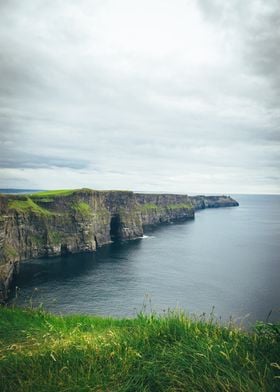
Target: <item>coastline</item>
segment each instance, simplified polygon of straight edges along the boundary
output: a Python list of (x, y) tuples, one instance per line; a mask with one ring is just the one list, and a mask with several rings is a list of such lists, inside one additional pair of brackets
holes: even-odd
[(3, 302), (7, 297), (10, 284), (21, 261), (44, 257), (51, 257), (70, 253), (91, 252), (115, 239), (135, 239), (143, 236), (143, 228), (148, 225), (155, 225), (172, 222), (179, 222), (194, 218), (196, 209), (215, 208), (237, 206), (238, 202), (228, 196), (196, 196), (165, 194), (143, 194), (126, 191), (96, 191), (88, 189), (73, 190), (53, 191), (35, 193), (30, 195), (0, 195), (0, 297)]

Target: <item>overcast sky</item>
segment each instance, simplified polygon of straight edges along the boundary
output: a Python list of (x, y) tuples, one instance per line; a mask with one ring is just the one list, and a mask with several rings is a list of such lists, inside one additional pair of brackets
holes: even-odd
[(280, 193), (280, 0), (45, 0), (0, 0), (0, 187), (54, 189), (85, 187), (100, 189), (122, 189), (195, 193)]

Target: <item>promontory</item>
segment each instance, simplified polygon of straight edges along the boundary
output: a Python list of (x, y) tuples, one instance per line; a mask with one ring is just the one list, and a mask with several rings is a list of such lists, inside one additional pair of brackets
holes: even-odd
[(21, 261), (35, 258), (61, 255), (69, 253), (95, 251), (97, 247), (107, 244), (114, 240), (121, 240), (132, 239), (143, 236), (143, 230), (145, 226), (193, 219), (196, 209), (238, 206), (238, 202), (228, 196), (192, 196), (177, 194), (164, 194), (136, 193), (129, 191), (99, 191), (88, 189), (49, 191), (22, 195), (0, 194), (0, 301), (6, 299), (9, 287), (14, 274), (17, 270)]

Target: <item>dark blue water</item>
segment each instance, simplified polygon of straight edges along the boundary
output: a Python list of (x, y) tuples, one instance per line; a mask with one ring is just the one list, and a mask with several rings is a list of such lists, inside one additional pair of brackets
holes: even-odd
[(232, 317), (246, 324), (258, 320), (265, 320), (269, 312), (273, 310), (270, 321), (280, 320), (280, 196), (235, 196), (240, 203), (239, 207), (212, 209), (197, 212), (195, 220), (179, 224), (165, 225), (146, 231), (147, 238), (110, 244), (91, 254), (73, 255), (51, 259), (42, 259), (22, 264), (16, 283), (20, 288), (20, 292), (16, 300), (19, 305), (42, 303), (45, 308), (56, 313), (92, 313), (101, 315), (132, 316), (144, 308), (161, 311), (176, 307), (182, 308), (190, 313), (210, 313), (214, 305), (215, 315), (225, 321)]

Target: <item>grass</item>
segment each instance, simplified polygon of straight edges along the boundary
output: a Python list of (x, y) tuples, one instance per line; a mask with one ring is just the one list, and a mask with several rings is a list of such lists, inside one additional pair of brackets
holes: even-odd
[(41, 198), (35, 198), (35, 200), (40, 202), (41, 203), (52, 203), (54, 200), (54, 198), (48, 197), (41, 197), (43, 198), (39, 197)]
[(76, 189), (72, 190), (67, 189), (69, 190), (52, 190), (40, 192), (37, 192), (29, 196), (33, 199), (39, 198), (37, 199), (44, 198), (54, 197), (65, 196), (69, 196), (73, 194), (74, 192), (79, 191)]
[(80, 201), (82, 202), (73, 203), (73, 208), (76, 212), (82, 216), (87, 217), (91, 215), (92, 215), (92, 210), (88, 203)]
[(57, 232), (59, 231), (50, 230), (49, 228), (48, 233), (48, 235), (50, 243), (54, 245), (59, 245), (61, 243), (62, 239), (61, 233)]
[(9, 200), (8, 205), (9, 209), (12, 209), (17, 211), (21, 213), (30, 212), (32, 212), (39, 215), (50, 216), (53, 214), (51, 212), (35, 203), (31, 198), (27, 196), (24, 196), (19, 199), (13, 199)]
[(140, 206), (141, 210), (153, 210), (158, 209), (163, 207), (160, 207), (157, 205), (153, 203), (146, 203)]
[(96, 192), (100, 194), (105, 194), (110, 193), (117, 194), (119, 193), (132, 195), (133, 193), (132, 191), (124, 190), (96, 190), (88, 188), (80, 188), (78, 189), (74, 189), (54, 190), (42, 191), (34, 193), (29, 195), (32, 199), (36, 199), (46, 198), (46, 202), (47, 202), (53, 198), (63, 196), (70, 196), (74, 194), (79, 192), (84, 193), (93, 194), (91, 193)]
[(170, 313), (165, 316), (139, 314), (136, 319), (117, 319), (87, 316), (55, 316), (40, 310), (1, 307), (0, 312), (0, 390), (4, 392), (13, 391), (31, 392), (50, 391), (104, 391), (121, 392), (221, 391), (280, 391), (280, 327), (268, 324), (259, 324), (253, 333), (243, 332), (233, 327), (224, 327), (200, 320), (191, 320), (182, 313)]
[[(30, 195), (23, 195), (16, 199), (10, 199), (8, 203), (8, 207), (19, 212), (23, 213), (28, 212), (32, 212), (41, 215), (49, 216), (55, 214), (44, 207), (43, 207), (36, 203), (49, 203), (53, 202), (56, 197), (73, 195), (75, 193), (81, 191), (87, 192), (91, 191), (85, 188), (78, 190), (56, 190), (40, 192)], [(82, 215), (89, 215), (91, 212), (90, 206), (84, 202), (78, 202), (73, 205), (73, 209)]]
[(170, 204), (166, 206), (167, 208), (171, 210), (184, 209), (193, 209), (193, 205), (190, 203), (179, 203), (177, 204)]
[(146, 203), (140, 206), (142, 211), (162, 211), (174, 210), (187, 209), (193, 209), (193, 205), (190, 203), (183, 203), (173, 204), (163, 205), (159, 205), (152, 203)]

